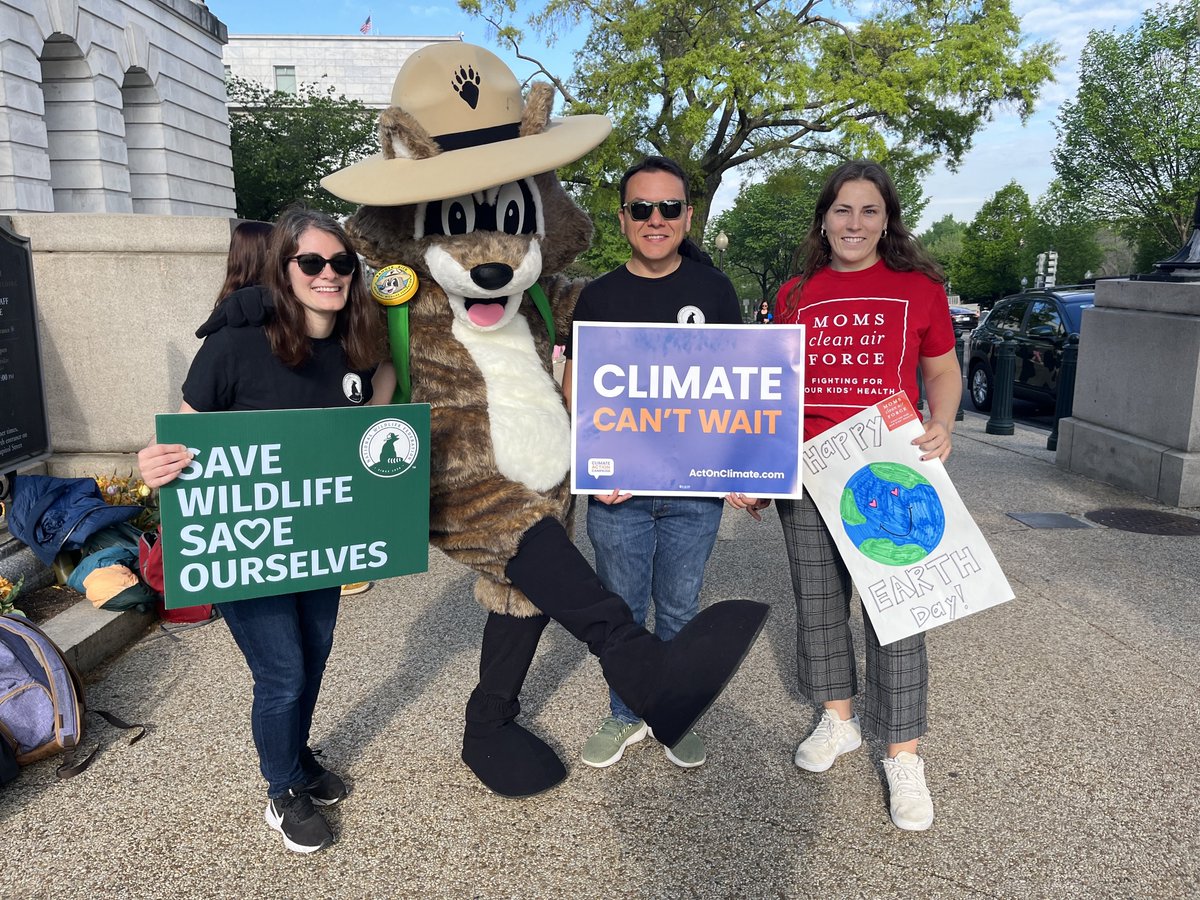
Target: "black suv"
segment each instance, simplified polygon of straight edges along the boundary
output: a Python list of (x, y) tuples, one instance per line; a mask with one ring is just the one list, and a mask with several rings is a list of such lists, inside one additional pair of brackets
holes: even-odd
[(1079, 333), (1082, 311), (1094, 304), (1094, 288), (1089, 286), (1029, 291), (1004, 298), (996, 303), (980, 327), (971, 335), (968, 350), (968, 389), (975, 407), (983, 412), (991, 409), (994, 388), (997, 350), (1007, 331), (1011, 331), (1016, 344), (1014, 374), (1014, 397), (1051, 407), (1055, 404), (1062, 353), (1068, 334)]

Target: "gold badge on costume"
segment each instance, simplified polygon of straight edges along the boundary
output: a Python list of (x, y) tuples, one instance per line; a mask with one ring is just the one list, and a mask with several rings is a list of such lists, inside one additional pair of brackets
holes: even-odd
[(371, 280), (371, 294), (376, 301), (385, 306), (392, 307), (403, 305), (414, 296), (418, 287), (418, 278), (413, 268), (400, 264), (390, 264), (379, 269)]

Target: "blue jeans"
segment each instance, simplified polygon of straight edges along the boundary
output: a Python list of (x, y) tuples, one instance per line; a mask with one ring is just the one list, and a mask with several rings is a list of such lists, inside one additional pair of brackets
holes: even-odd
[(308, 747), (309, 732), (326, 662), (331, 650), (340, 597), (340, 587), (218, 604), (220, 610), (253, 675), (254, 686), (251, 719), (253, 737), (270, 797), (280, 797), (292, 786), (309, 783), (320, 771)]
[[(721, 498), (661, 496), (640, 496), (609, 506), (589, 498), (587, 517), (588, 534), (595, 550), (597, 575), (608, 589), (623, 597), (638, 625), (645, 625), (650, 600), (654, 601), (654, 633), (663, 640), (670, 640), (699, 611), (699, 596), (705, 567), (715, 543), (725, 501)], [(638, 718), (610, 688), (611, 715), (624, 722), (637, 722)]]

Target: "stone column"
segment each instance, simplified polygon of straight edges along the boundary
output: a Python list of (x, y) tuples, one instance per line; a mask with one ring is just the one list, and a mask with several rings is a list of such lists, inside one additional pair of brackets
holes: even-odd
[(1200, 282), (1172, 281), (1103, 281), (1097, 284), (1095, 308), (1084, 310), (1072, 417), (1061, 420), (1056, 462), (1063, 468), (1142, 493), (1174, 507), (1200, 507)]

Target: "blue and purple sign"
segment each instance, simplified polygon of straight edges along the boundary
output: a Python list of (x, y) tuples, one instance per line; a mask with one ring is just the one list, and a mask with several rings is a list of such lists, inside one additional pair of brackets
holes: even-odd
[(572, 492), (580, 494), (605, 494), (616, 490), (638, 494), (718, 496), (734, 491), (765, 498), (796, 497), (801, 494), (801, 468), (804, 328), (798, 325), (715, 325), (689, 326), (628, 323), (617, 325), (577, 322), (574, 326), (572, 377)]

